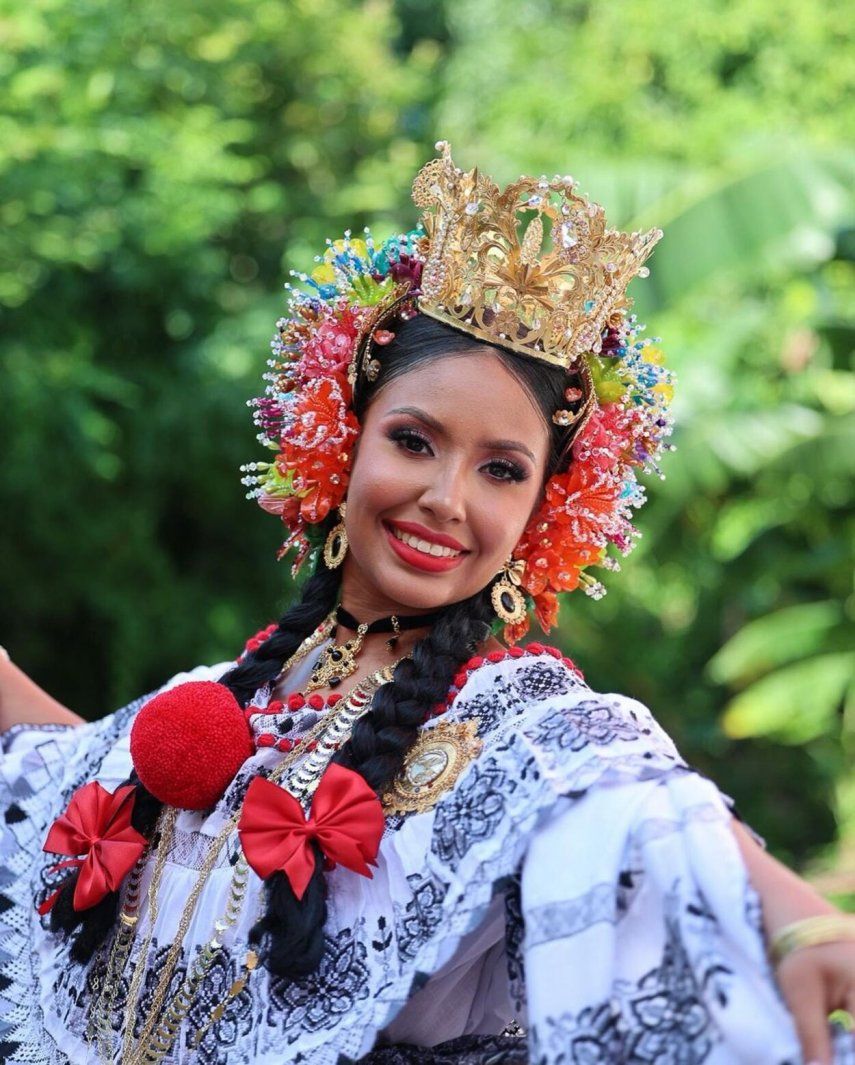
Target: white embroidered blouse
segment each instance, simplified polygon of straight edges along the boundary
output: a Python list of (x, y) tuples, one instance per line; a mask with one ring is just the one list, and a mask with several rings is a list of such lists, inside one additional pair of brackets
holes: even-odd
[[(240, 975), (250, 929), (258, 917), (263, 885), (251, 870), (241, 916), (227, 932), (165, 1062), (331, 1065), (355, 1060), (392, 1043), (436, 1048), (460, 1037), (493, 1037), (515, 1020), (525, 1032), (519, 1059), (542, 1065), (606, 1062), (796, 1065), (801, 1060), (794, 1026), (775, 985), (764, 948), (758, 903), (730, 828), (728, 804), (713, 784), (689, 769), (646, 707), (626, 695), (594, 693), (561, 658), (535, 645), (525, 653), (485, 661), (463, 675), (446, 714), (428, 721), (425, 730), (468, 721), (483, 746), (431, 808), (389, 816), (372, 880), (338, 867), (327, 874), (329, 897), (325, 955), (317, 972), (296, 982), (270, 976), (261, 965), (214, 1023), (210, 1016)], [(103, 974), (103, 953), (81, 967), (35, 909), (63, 875), (47, 872), (57, 858), (41, 850), (47, 830), (77, 788), (94, 778), (111, 791), (130, 774), (129, 730), (144, 698), (98, 722), (81, 726), (16, 726), (4, 734), (0, 778), (0, 1060), (33, 1065), (84, 1065), (99, 1059), (86, 1037), (90, 1006)], [(283, 756), (274, 748), (262, 747), (243, 766), (214, 810), (180, 813), (164, 870), (155, 922), (145, 903), (150, 867), (143, 875), (139, 923), (110, 1022), (119, 1055), (122, 1009), (134, 970), (143, 965), (138, 1007), (144, 1020), (181, 912), (213, 837), (238, 806), (251, 777)], [(209, 876), (183, 941), (176, 981), (209, 939), (225, 903), (239, 840), (233, 833)], [(231, 663), (180, 674), (168, 684), (220, 677)], [(288, 685), (299, 689), (320, 649), (295, 668)], [(276, 732), (283, 721), (263, 713), (252, 719), (253, 730)], [(838, 1036), (836, 1065), (852, 1060)], [(254, 702), (264, 709), (272, 693), (262, 688)], [(138, 950), (151, 930), (148, 957)], [(462, 1056), (445, 1060), (512, 1060)], [(208, 1024), (198, 1048), (194, 1034)]]

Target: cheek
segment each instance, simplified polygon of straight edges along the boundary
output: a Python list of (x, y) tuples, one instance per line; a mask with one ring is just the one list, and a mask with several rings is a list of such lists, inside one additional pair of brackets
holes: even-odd
[(520, 538), (529, 520), (536, 502), (536, 493), (509, 488), (486, 493), (479, 501), (479, 505), (470, 509), (470, 521), (482, 551), (500, 558), (500, 565), (507, 558)]
[(368, 521), (378, 513), (413, 495), (412, 471), (407, 469), (396, 454), (382, 442), (366, 441), (362, 442), (355, 460), (348, 489), (348, 501), (354, 516)]

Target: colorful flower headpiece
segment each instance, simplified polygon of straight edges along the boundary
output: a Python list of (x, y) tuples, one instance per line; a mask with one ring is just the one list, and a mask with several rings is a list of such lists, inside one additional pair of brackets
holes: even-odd
[[(322, 541), (321, 523), (345, 498), (359, 425), (353, 410), (353, 391), (363, 377), (372, 381), (382, 369), (382, 347), (394, 339), (393, 322), (423, 312), (479, 338), (568, 369), (567, 408), (552, 417), (575, 432), (563, 468), (548, 480), (542, 502), (512, 554), (525, 564), (521, 587), (531, 598), (538, 621), (546, 631), (557, 621), (557, 594), (581, 587), (595, 599), (606, 593), (589, 568), (620, 569), (609, 545), (625, 557), (640, 534), (632, 523), (632, 512), (646, 501), (636, 471), (661, 473), (657, 463), (673, 427), (669, 411), (674, 381), (655, 342), (644, 338), (624, 292), (661, 233), (623, 234), (606, 229), (602, 209), (578, 195), (572, 178), (521, 179), (501, 193), (482, 175), (453, 168), (447, 143), (439, 142), (444, 156), (425, 165), (414, 182), (414, 199), (424, 210), (419, 226), (377, 245), (366, 227), (364, 238), (331, 239), (312, 274), (296, 274), (303, 287), (290, 289), (288, 315), (278, 320), (264, 396), (251, 400), (259, 441), (276, 454), (272, 462), (253, 462), (242, 468), (250, 493), (267, 512), (278, 514), (289, 532), (277, 556), (294, 551), (294, 574)], [(528, 619), (504, 630), (509, 641), (519, 640), (528, 629)], [(553, 250), (541, 252), (544, 218), (551, 226)], [(517, 236), (517, 215), (533, 211), (521, 241)]]

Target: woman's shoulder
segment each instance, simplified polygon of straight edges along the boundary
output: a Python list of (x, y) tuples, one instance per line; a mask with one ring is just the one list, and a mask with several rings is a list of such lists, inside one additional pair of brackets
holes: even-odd
[(490, 757), (492, 752), (513, 750), (520, 766), (531, 765), (562, 793), (590, 786), (596, 780), (641, 779), (686, 766), (674, 744), (646, 704), (628, 694), (597, 691), (590, 687), (575, 662), (556, 648), (534, 642), (524, 647), (492, 652), (470, 660), (457, 675), (442, 714), (450, 722), (473, 722), (485, 757)]
[(201, 680), (217, 680), (235, 663), (226, 662), (213, 665), (202, 665), (177, 673), (155, 689), (140, 696), (98, 720), (77, 725), (59, 724), (20, 723), (5, 731), (0, 738), (0, 808), (14, 796), (36, 799), (40, 796), (54, 804), (90, 779), (97, 779), (106, 787), (115, 786), (126, 778), (130, 769), (129, 734), (138, 712), (154, 695), (188, 681)]

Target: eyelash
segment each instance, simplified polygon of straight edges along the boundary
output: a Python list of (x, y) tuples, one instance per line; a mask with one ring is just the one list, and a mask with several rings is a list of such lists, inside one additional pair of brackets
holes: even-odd
[[(518, 483), (527, 479), (528, 474), (521, 466), (507, 459), (495, 459), (488, 463), (486, 468), (499, 469), (503, 470), (504, 476), (491, 475), (495, 481)], [(407, 444), (415, 440), (426, 449), (430, 447), (429, 440), (420, 433), (412, 429), (404, 428), (392, 430), (389, 434), (389, 438), (404, 450), (412, 454), (419, 455), (426, 453), (421, 450), (416, 450)]]

